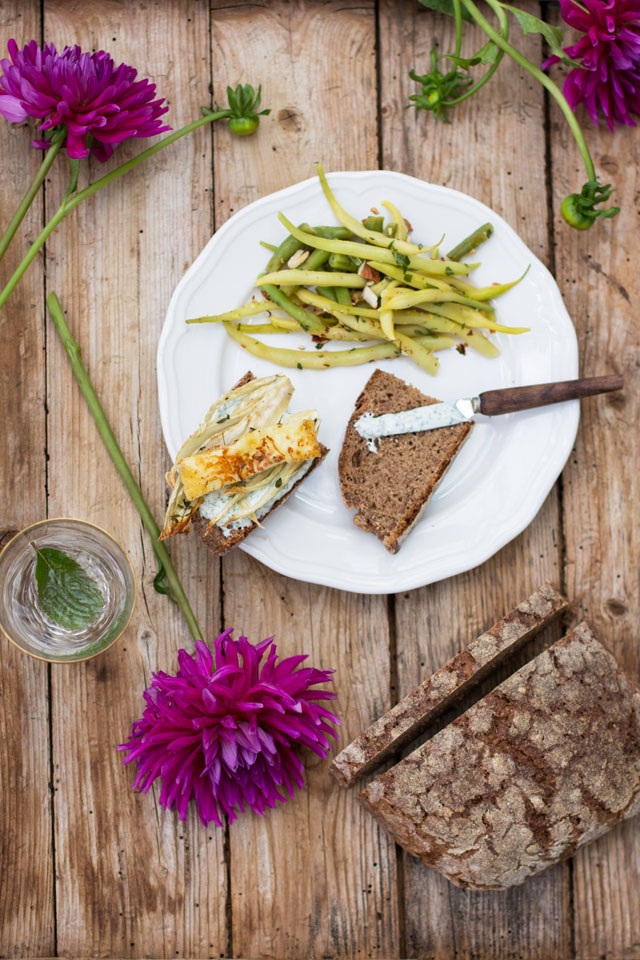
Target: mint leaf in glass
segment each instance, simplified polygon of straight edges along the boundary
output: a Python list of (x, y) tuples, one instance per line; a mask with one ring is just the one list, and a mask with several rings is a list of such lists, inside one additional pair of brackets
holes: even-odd
[(54, 548), (44, 547), (40, 549), (34, 546), (37, 555), (35, 573), (38, 595), (38, 601), (42, 610), (50, 620), (67, 630), (75, 632), (86, 628), (97, 620), (104, 607), (104, 598), (95, 580), (90, 577), (81, 565), (61, 551)]

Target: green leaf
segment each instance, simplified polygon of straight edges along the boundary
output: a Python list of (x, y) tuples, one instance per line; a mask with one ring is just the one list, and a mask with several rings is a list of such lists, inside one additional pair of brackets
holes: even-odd
[[(447, 15), (454, 16), (454, 11), (453, 0), (419, 0), (420, 3), (427, 8)], [(465, 8), (462, 6), (461, 14), (463, 19), (469, 22), (473, 22), (472, 18)]]
[(513, 14), (518, 22), (524, 35), (533, 33), (542, 35), (549, 47), (552, 54), (558, 57), (565, 65), (573, 67), (583, 67), (580, 63), (568, 57), (562, 48), (563, 38), (562, 28), (551, 25), (530, 14), (504, 2), (502, 6)]
[(467, 69), (480, 63), (488, 65), (494, 63), (499, 53), (499, 47), (490, 39), (477, 53), (470, 58), (457, 57), (453, 55), (446, 55), (446, 58), (452, 61), (462, 68)]
[(65, 629), (76, 632), (85, 628), (97, 620), (104, 607), (104, 598), (97, 584), (76, 561), (58, 549), (46, 547), (39, 549), (33, 545), (37, 556), (35, 572), (39, 603), (42, 610), (52, 621)]

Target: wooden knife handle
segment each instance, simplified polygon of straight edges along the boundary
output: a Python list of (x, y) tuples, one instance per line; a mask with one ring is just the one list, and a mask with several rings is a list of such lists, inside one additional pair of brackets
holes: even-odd
[(479, 395), (481, 413), (489, 416), (498, 415), (590, 396), (623, 389), (623, 377), (619, 375), (604, 376), (578, 379), (574, 380), (487, 391)]

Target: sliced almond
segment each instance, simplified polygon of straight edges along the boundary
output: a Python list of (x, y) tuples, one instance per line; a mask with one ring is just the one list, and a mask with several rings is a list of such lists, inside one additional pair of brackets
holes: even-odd
[(296, 251), (289, 259), (286, 266), (290, 269), (295, 269), (303, 264), (308, 259), (310, 252), (301, 248)]
[(376, 283), (380, 281), (381, 277), (380, 273), (369, 265), (366, 261), (363, 261), (357, 272), (357, 273), (366, 280), (371, 281)]
[(362, 291), (362, 297), (373, 309), (377, 309), (379, 305), (379, 299), (368, 284)]

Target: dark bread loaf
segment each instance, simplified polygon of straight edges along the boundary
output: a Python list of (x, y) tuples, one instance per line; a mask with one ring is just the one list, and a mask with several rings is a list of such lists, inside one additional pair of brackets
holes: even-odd
[(372, 783), (362, 793), (361, 802), (404, 848), (459, 886), (478, 889), (511, 887), (566, 857), (622, 820), (640, 812), (640, 690), (628, 679), (585, 622), (580, 624), (563, 638), (518, 671), (429, 741)]
[(356, 778), (372, 769), (413, 740), (434, 720), (528, 640), (545, 627), (568, 605), (568, 601), (547, 583), (477, 638), (380, 718), (337, 755), (330, 767), (331, 773), (344, 786), (350, 785)]
[(472, 429), (473, 423), (460, 424), (435, 430), (380, 438), (378, 452), (370, 451), (366, 442), (355, 430), (355, 421), (367, 411), (376, 415), (398, 412), (437, 402), (393, 375), (377, 369), (372, 375), (359, 396), (347, 427), (339, 461), (339, 477), (343, 499), (348, 508), (356, 508), (354, 522), (365, 531), (374, 533), (391, 553), (396, 553), (409, 532), (421, 517), (434, 490)]
[[(226, 537), (221, 528), (205, 519), (197, 510), (192, 523), (192, 527), (201, 538), (204, 544), (216, 555), (221, 555), (245, 539), (258, 525), (253, 522), (242, 528), (234, 531)], [(289, 491), (278, 500), (261, 520), (261, 524), (282, 504), (291, 496), (298, 487), (322, 461), (328, 452), (328, 448), (320, 443), (321, 456), (317, 458), (307, 472), (293, 485)]]

